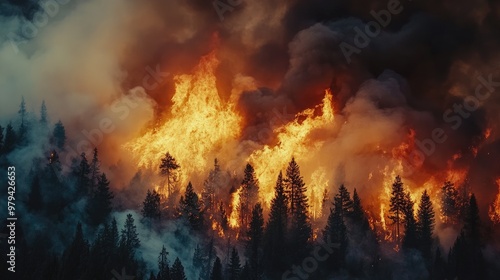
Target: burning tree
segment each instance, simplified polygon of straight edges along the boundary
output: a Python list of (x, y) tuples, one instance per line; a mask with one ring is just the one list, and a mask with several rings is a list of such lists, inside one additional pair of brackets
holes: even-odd
[(392, 186), (392, 189), (390, 201), (390, 207), (389, 212), (392, 214), (388, 217), (396, 224), (396, 238), (399, 242), (400, 232), (400, 225), (403, 220), (403, 216), (406, 204), (405, 194), (404, 191), (403, 184), (401, 180), (400, 176), (396, 176), (395, 180)]
[(441, 189), (442, 192), (441, 197), (441, 209), (443, 218), (445, 223), (456, 223), (459, 211), (459, 195), (457, 190), (454, 186), (454, 184), (449, 181), (446, 181)]
[(239, 211), (240, 225), (242, 230), (246, 231), (250, 220), (252, 206), (257, 202), (259, 189), (258, 182), (254, 169), (251, 164), (247, 164), (244, 171), (244, 178), (241, 184), (241, 193), (239, 205)]
[(162, 176), (166, 177), (166, 191), (168, 198), (172, 194), (177, 183), (179, 179), (179, 173), (178, 173), (180, 166), (176, 161), (174, 157), (173, 156), (172, 157), (168, 151), (163, 158), (162, 157), (160, 167), (160, 172)]

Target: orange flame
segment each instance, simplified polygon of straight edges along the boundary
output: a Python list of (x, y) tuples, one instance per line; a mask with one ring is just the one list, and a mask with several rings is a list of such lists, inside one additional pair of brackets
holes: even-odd
[(176, 158), (183, 170), (180, 180), (183, 186), (187, 183), (187, 175), (204, 170), (208, 162), (213, 160), (217, 151), (222, 149), (223, 145), (239, 137), (241, 117), (236, 113), (234, 101), (224, 102), (220, 97), (216, 87), (216, 78), (214, 72), (219, 63), (214, 52), (203, 57), (191, 75), (181, 75), (175, 77), (175, 93), (171, 100), (173, 104), (167, 121), (136, 139), (124, 145), (125, 149), (129, 151), (134, 155), (139, 167), (158, 168), (162, 156), (168, 151)]
[(500, 179), (499, 177), (496, 181), (496, 183), (498, 187), (498, 193), (494, 202), (490, 205), (489, 212), (489, 216), (492, 222), (496, 224), (500, 223)]

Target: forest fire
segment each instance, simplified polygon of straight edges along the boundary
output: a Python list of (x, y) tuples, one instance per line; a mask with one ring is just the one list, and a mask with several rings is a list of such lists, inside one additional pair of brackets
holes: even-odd
[(498, 192), (495, 200), (492, 204), (489, 209), (489, 214), (490, 218), (493, 223), (498, 224), (500, 223), (500, 179), (499, 177), (496, 181), (496, 184), (498, 188)]
[(156, 125), (142, 136), (124, 145), (125, 149), (129, 150), (136, 158), (139, 166), (156, 169), (158, 168), (160, 161), (166, 150), (171, 152), (182, 165), (184, 172), (180, 181), (184, 186), (187, 182), (187, 175), (203, 170), (215, 157), (216, 153), (222, 149), (229, 142), (237, 138), (240, 132), (240, 125), (241, 117), (235, 112), (233, 100), (226, 102), (221, 99), (216, 88), (216, 78), (214, 73), (218, 62), (214, 51), (208, 55), (202, 58), (199, 64), (194, 70), (192, 75), (181, 75), (175, 77), (175, 93), (172, 98), (172, 106), (169, 113), (164, 116), (165, 122)]

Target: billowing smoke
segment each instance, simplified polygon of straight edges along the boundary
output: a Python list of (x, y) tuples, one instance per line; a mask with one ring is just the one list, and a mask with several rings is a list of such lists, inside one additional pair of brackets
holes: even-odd
[[(224, 102), (237, 97), (237, 110), (243, 118), (241, 132), (236, 142), (229, 145), (236, 154), (223, 154), (221, 165), (240, 176), (246, 160), (258, 157), (253, 153), (279, 144), (277, 128), (291, 122), (295, 114), (322, 103), (326, 89), (331, 89), (336, 116), (332, 123), (315, 129), (304, 141), (306, 148), (321, 142), (321, 148), (298, 160), (307, 181), (312, 179), (318, 166), (329, 175), (321, 180), (332, 194), (341, 182), (351, 190), (356, 187), (365, 202), (381, 197), (384, 167), (396, 168), (397, 163), (391, 161), (395, 148), (413, 136), (416, 153), (404, 156), (413, 190), (423, 188), (422, 184), (433, 175), (439, 183), (446, 179), (445, 171), (451, 169), (468, 169), (467, 181), (482, 205), (490, 205), (497, 191), (494, 180), (500, 173), (496, 160), (500, 154), (498, 127), (500, 117), (498, 89), (500, 79), (498, 50), (500, 44), (497, 34), (500, 8), (495, 1), (443, 1), (337, 1), (317, 0), (231, 1), (236, 5), (214, 6), (212, 1), (193, 0), (143, 1), (53, 1), (44, 5), (33, 3), (20, 7), (4, 4), (0, 5), (5, 14), (0, 16), (0, 57), (1, 119), (13, 118), (23, 95), (32, 112), (38, 113), (38, 105), (45, 99), (52, 121), (63, 120), (69, 136), (69, 148), (62, 156), (63, 163), (70, 164), (70, 159), (97, 146), (116, 189), (127, 188), (137, 170), (133, 157), (120, 147), (169, 117), (176, 75), (188, 73), (199, 63), (201, 57), (215, 50), (220, 63), (216, 71), (218, 92)], [(128, 206), (140, 204), (148, 187), (146, 182), (140, 191), (130, 189), (121, 203)], [(20, 164), (44, 153), (42, 144), (37, 148), (12, 157)], [(194, 175), (197, 190), (211, 164)], [(456, 234), (443, 230), (440, 234), (448, 247)], [(376, 213), (379, 205), (367, 205)], [(486, 220), (487, 208), (480, 209)], [(157, 248), (156, 240), (147, 246)], [(262, 187), (269, 191), (273, 184)], [(274, 166), (276, 175), (281, 166)]]

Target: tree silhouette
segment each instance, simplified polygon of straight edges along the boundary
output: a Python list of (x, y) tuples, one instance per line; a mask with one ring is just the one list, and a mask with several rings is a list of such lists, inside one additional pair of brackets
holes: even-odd
[(288, 221), (288, 213), (287, 200), (284, 188), (284, 184), (282, 176), (282, 172), (280, 172), (277, 179), (275, 189), (275, 195), (271, 202), (270, 212), (264, 238), (264, 246), (266, 249), (264, 252), (264, 265), (267, 270), (282, 269), (286, 266), (284, 259), (286, 247)]
[(111, 213), (112, 209), (112, 200), (114, 196), (109, 187), (110, 182), (108, 180), (104, 172), (98, 179), (96, 191), (93, 193), (92, 197), (88, 200), (86, 208), (87, 215), (89, 219), (89, 223), (94, 226), (96, 226), (106, 221)]
[(240, 276), (241, 268), (241, 264), (238, 252), (234, 246), (232, 249), (230, 260), (228, 266), (228, 280), (238, 280)]
[(422, 195), (421, 198), (417, 214), (418, 218), (417, 228), (419, 244), (420, 249), (425, 258), (431, 259), (431, 249), (433, 240), (432, 237), (434, 228), (435, 218), (434, 220), (435, 215), (430, 197), (427, 192), (427, 190), (425, 190)]
[(180, 203), (180, 211), (181, 215), (189, 224), (193, 230), (201, 230), (203, 226), (203, 218), (201, 210), (201, 206), (199, 201), (198, 196), (194, 191), (194, 190), (190, 181), (186, 188), (185, 195), (181, 196)]
[(250, 219), (251, 211), (252, 206), (257, 202), (259, 188), (257, 179), (255, 173), (254, 169), (251, 165), (247, 163), (244, 172), (244, 178), (241, 184), (241, 191), (239, 208), (240, 220), (240, 228), (245, 232), (248, 228)]
[(156, 278), (158, 280), (170, 280), (170, 270), (168, 260), (168, 253), (165, 247), (164, 244), (158, 258), (158, 267), (159, 271)]
[(454, 186), (450, 181), (446, 181), (441, 189), (441, 195), (442, 215), (446, 223), (457, 223), (457, 218), (459, 210), (459, 196), (458, 192)]
[(66, 141), (66, 135), (65, 128), (61, 121), (59, 120), (55, 125), (53, 132), (53, 137), (55, 146), (59, 148), (59, 149), (63, 149)]
[(334, 199), (333, 209), (330, 209), (330, 213), (323, 234), (324, 242), (328, 244), (331, 243), (335, 243), (340, 245), (338, 249), (335, 250), (333, 255), (330, 259), (331, 263), (334, 268), (338, 268), (344, 261), (347, 247), (348, 243), (347, 234), (347, 228), (344, 221), (343, 212), (344, 214), (342, 200), (339, 194), (337, 194)]
[(166, 177), (166, 188), (167, 196), (170, 196), (173, 192), (176, 182), (177, 184), (178, 178), (178, 170), (181, 166), (178, 164), (173, 156), (172, 157), (168, 151), (163, 158), (161, 160), (160, 169), (160, 173), (161, 175)]
[(290, 205), (290, 213), (291, 217), (290, 226), (290, 237), (296, 249), (294, 254), (296, 259), (300, 259), (308, 250), (309, 244), (309, 240), (312, 234), (312, 230), (307, 211), (309, 206), (306, 194), (306, 188), (301, 175), (300, 174), (300, 168), (293, 157), (287, 168), (286, 173), (286, 188)]
[(160, 200), (160, 196), (155, 190), (151, 191), (148, 189), (146, 197), (144, 201), (143, 202), (142, 214), (144, 218), (149, 219), (159, 219), (161, 216)]
[(40, 122), (42, 125), (46, 125), (48, 121), (47, 110), (46, 106), (45, 101), (42, 101), (42, 104), (40, 110)]
[(171, 273), (171, 280), (187, 280), (186, 276), (185, 275), (184, 268), (181, 262), (177, 256), (172, 266)]
[(258, 278), (260, 275), (262, 270), (261, 266), (262, 252), (263, 226), (264, 226), (263, 210), (260, 203), (257, 203), (254, 207), (252, 211), (252, 216), (249, 229), (247, 234), (248, 238), (246, 250), (246, 254), (250, 264), (251, 273), (253, 278)]
[(132, 214), (127, 214), (127, 216), (124, 227), (121, 232), (120, 242), (120, 246), (122, 255), (125, 259), (129, 259), (133, 257), (136, 249), (140, 246), (140, 242)]
[(97, 148), (94, 148), (93, 153), (93, 157), (91, 162), (89, 166), (89, 172), (90, 188), (91, 192), (93, 192), (97, 186), (100, 173), (100, 164), (98, 156), (98, 152)]
[(209, 176), (204, 182), (204, 187), (201, 195), (205, 211), (209, 213), (214, 213), (216, 206), (216, 190), (220, 187), (221, 181), (221, 170), (217, 158), (214, 161), (214, 169), (209, 172)]
[(411, 199), (409, 192), (406, 192), (404, 198), (404, 204), (403, 211), (405, 231), (402, 244), (404, 248), (410, 249), (410, 248), (414, 249), (418, 248), (418, 241), (417, 226), (414, 213), (414, 203)]
[(392, 214), (388, 217), (396, 224), (396, 237), (399, 242), (400, 236), (400, 225), (403, 220), (403, 214), (406, 206), (405, 203), (406, 203), (405, 194), (402, 182), (400, 176), (397, 176), (392, 186), (392, 189), (390, 201), (390, 207), (389, 212)]
[(7, 154), (14, 150), (15, 146), (16, 147), (18, 139), (17, 135), (14, 130), (10, 122), (7, 126), (6, 128), (5, 137), (3, 148), (3, 154)]
[(216, 257), (211, 274), (210, 280), (221, 280), (223, 279), (222, 274), (222, 267), (221, 262), (219, 258), (220, 257)]

